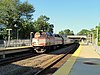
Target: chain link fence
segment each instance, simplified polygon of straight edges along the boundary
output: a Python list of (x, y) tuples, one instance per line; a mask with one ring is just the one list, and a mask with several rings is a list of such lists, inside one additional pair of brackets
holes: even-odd
[(94, 39), (92, 43), (94, 47), (96, 52), (100, 55), (100, 47), (97, 42), (98, 42), (97, 39)]
[(30, 46), (31, 44), (31, 40), (29, 39), (23, 39), (19, 40), (21, 39), (17, 40), (16, 39), (14, 40), (9, 40), (11, 41), (4, 40), (0, 40), (0, 48), (15, 47), (26, 46)]

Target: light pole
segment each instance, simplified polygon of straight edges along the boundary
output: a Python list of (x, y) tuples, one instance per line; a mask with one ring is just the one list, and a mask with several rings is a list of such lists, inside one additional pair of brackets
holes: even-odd
[(8, 39), (7, 46), (9, 46), (10, 42), (10, 31), (13, 29), (5, 29), (8, 30)]
[(18, 27), (15, 23), (14, 27), (16, 28), (16, 35), (17, 39), (16, 37), (17, 41), (17, 46), (18, 44), (18, 34), (19, 36), (18, 31)]
[(33, 32), (30, 32), (30, 44), (32, 44), (32, 36)]
[(95, 33), (91, 32), (92, 36), (91, 35), (92, 39), (92, 44), (94, 44), (94, 34)]
[(98, 51), (98, 28), (96, 28), (96, 51)]
[(98, 47), (98, 28), (96, 28), (96, 44)]

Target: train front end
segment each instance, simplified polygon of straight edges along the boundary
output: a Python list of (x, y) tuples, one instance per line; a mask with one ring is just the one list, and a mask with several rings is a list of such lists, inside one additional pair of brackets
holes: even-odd
[(33, 39), (32, 40), (32, 45), (34, 49), (37, 53), (43, 53), (47, 50), (45, 49), (46, 43), (46, 37), (42, 35), (38, 32), (36, 32)]

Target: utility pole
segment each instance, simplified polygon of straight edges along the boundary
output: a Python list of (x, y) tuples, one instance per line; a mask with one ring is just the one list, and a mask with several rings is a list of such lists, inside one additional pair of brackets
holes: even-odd
[(92, 31), (91, 35), (92, 33), (92, 44), (94, 44), (94, 33)]
[(15, 23), (14, 27), (16, 28), (16, 33), (17, 45), (18, 47), (18, 34), (19, 36), (18, 31), (18, 27)]
[(98, 27), (97, 30), (97, 37), (96, 44), (98, 47)]
[(32, 44), (32, 36), (33, 32), (30, 32), (30, 44)]
[(8, 39), (7, 46), (11, 45), (10, 44), (10, 31), (13, 29), (5, 29), (8, 30)]
[(98, 51), (98, 28), (96, 28), (96, 51)]

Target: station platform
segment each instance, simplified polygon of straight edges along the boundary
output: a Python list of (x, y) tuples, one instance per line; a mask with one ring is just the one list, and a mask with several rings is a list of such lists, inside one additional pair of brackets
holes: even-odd
[(5, 58), (5, 55), (8, 54), (20, 52), (29, 51), (32, 49), (32, 46), (22, 46), (18, 47), (12, 47), (4, 48), (0, 48), (0, 56), (2, 56), (2, 58)]
[(58, 69), (53, 75), (100, 75), (100, 55), (96, 52), (96, 48), (92, 45), (80, 45), (80, 46), (72, 56), (72, 57), (68, 59), (70, 60), (67, 60), (65, 64), (61, 66), (62, 67)]

